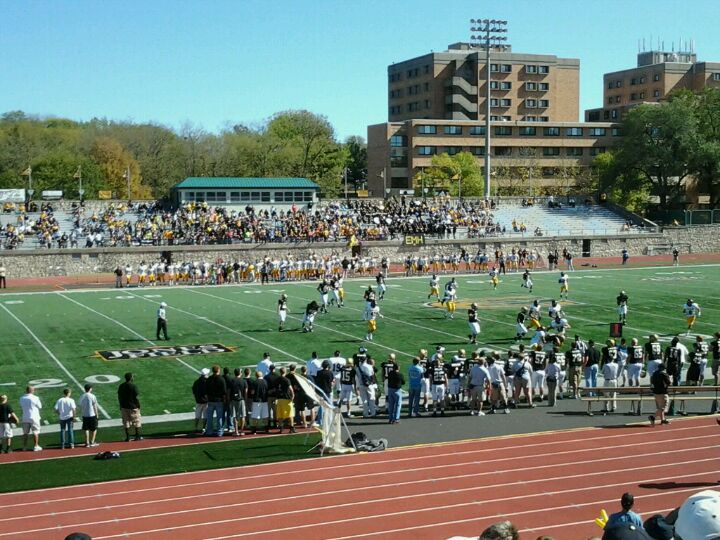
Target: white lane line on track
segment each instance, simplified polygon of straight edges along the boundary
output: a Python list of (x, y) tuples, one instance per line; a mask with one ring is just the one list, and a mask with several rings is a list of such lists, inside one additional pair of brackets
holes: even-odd
[[(71, 380), (77, 385), (80, 390), (84, 392), (84, 386), (79, 382), (59, 359), (31, 329), (4, 305), (0, 303), (0, 307), (6, 311), (15, 321), (25, 329), (28, 333), (40, 346), (48, 355), (68, 377)], [(110, 419), (111, 417), (105, 409), (99, 404), (98, 408), (105, 418)]]
[[(341, 469), (346, 470), (353, 467), (367, 467), (368, 465), (406, 462), (455, 456), (490, 453), (495, 454), (502, 454), (506, 451), (518, 449), (513, 442), (522, 437), (511, 436), (503, 439), (509, 441), (509, 445), (494, 448), (447, 452), (437, 452), (429, 455), (413, 456), (372, 461), (359, 461), (355, 463), (341, 463), (337, 465), (327, 465), (328, 460), (346, 461), (347, 456), (342, 455), (326, 457), (316, 462), (320, 465), (315, 468), (305, 468), (306, 471), (331, 470)], [(171, 485), (156, 486), (148, 488), (136, 488), (126, 491), (112, 492), (106, 495), (123, 495), (133, 493), (159, 491), (165, 489), (190, 487), (198, 485), (219, 484), (236, 481), (233, 477), (216, 480), (204, 480), (200, 482), (189, 482)], [(582, 430), (582, 434), (597, 433), (599, 437), (584, 437), (565, 440), (562, 444), (600, 440), (606, 441), (620, 438), (624, 440), (630, 437), (649, 435), (645, 432), (600, 436), (601, 430)], [(677, 441), (677, 431), (711, 430), (717, 433), (717, 428), (714, 423), (706, 425), (681, 427), (659, 433), (672, 438), (653, 441), (653, 445)], [(166, 475), (161, 475), (142, 478), (143, 481), (191, 476), (201, 476), (197, 471)], [(265, 472), (261, 474), (243, 476), (248, 480), (259, 478), (267, 479), (277, 476), (285, 476), (285, 472)], [(540, 442), (523, 445), (522, 449), (558, 445), (557, 440), (553, 439), (545, 442)], [(68, 491), (74, 489), (81, 490), (91, 484), (78, 485), (43, 489), (44, 493), (56, 490)], [(2, 503), (3, 508), (44, 504), (44, 500), (19, 503)], [(564, 432), (551, 431), (525, 435), (528, 437), (535, 437), (539, 436), (552, 437)], [(104, 482), (103, 486), (135, 482), (139, 479), (124, 479)], [(443, 444), (440, 448), (473, 444), (480, 441), (459, 441), (453, 443)], [(405, 452), (414, 448), (424, 448), (420, 446), (399, 448), (389, 452)], [(74, 500), (76, 496), (63, 498), (53, 497), (53, 502), (62, 502), (68, 500)], [(16, 498), (18, 493), (0, 495), (0, 502), (4, 497)], [(236, 470), (237, 466), (214, 470), (213, 472)], [(294, 461), (272, 463), (273, 468), (278, 465), (296, 463)], [(356, 454), (352, 457), (362, 458), (363, 455)], [(648, 440), (637, 444), (648, 444)], [(616, 444), (606, 448), (616, 448)], [(649, 434), (658, 434), (656, 430)], [(538, 455), (531, 452), (532, 456)], [(690, 440), (685, 436), (684, 440)]]

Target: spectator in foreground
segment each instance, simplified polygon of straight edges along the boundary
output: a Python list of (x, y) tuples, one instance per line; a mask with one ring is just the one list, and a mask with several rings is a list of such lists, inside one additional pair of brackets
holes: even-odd
[(84, 386), (85, 392), (81, 397), (79, 403), (82, 419), (82, 429), (85, 434), (85, 447), (96, 447), (100, 444), (96, 442), (96, 438), (98, 425), (98, 411), (99, 407), (97, 398), (94, 394), (92, 385), (88, 383)]
[(504, 522), (499, 522), (488, 527), (481, 533), (478, 540), (519, 540), (520, 536), (517, 528), (509, 521), (502, 521)]
[[(6, 395), (0, 395), (0, 453), (12, 453), (12, 439), (13, 435), (11, 423), (18, 425), (19, 421), (12, 408), (8, 403), (8, 399)], [(5, 442), (5, 446), (1, 444)]]
[(126, 436), (125, 442), (130, 442), (130, 427), (134, 427), (135, 438), (136, 442), (142, 440), (141, 431), (141, 418), (138, 387), (134, 384), (134, 378), (132, 372), (128, 372), (124, 374), (125, 382), (119, 385), (118, 390), (118, 398), (122, 421)]
[(35, 394), (35, 388), (30, 385), (26, 387), (26, 393), (20, 399), (20, 404), (22, 411), (23, 450), (27, 450), (27, 443), (28, 435), (32, 433), (34, 441), (33, 451), (40, 451), (43, 449), (39, 445), (40, 421), (40, 411), (42, 404), (40, 400)]
[(65, 388), (63, 392), (63, 397), (57, 400), (54, 409), (59, 416), (60, 424), (60, 443), (61, 449), (65, 449), (66, 445), (70, 448), (74, 448), (74, 424), (77, 405), (71, 396), (72, 392), (70, 388)]
[(628, 523), (632, 524), (639, 528), (643, 529), (643, 523), (641, 517), (636, 513), (632, 511), (634, 503), (634, 497), (631, 493), (627, 492), (622, 495), (620, 502), (622, 511), (611, 514), (605, 526), (606, 530), (619, 524)]

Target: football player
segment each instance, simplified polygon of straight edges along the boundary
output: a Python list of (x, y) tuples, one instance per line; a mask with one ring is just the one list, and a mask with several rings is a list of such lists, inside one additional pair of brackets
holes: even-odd
[(279, 321), (279, 330), (280, 332), (284, 331), (285, 324), (287, 316), (288, 311), (287, 294), (282, 294), (278, 301), (277, 310)]
[(523, 274), (522, 278), (523, 280), (523, 284), (522, 282), (521, 287), (527, 288), (531, 294), (533, 291), (533, 283), (530, 274), (530, 270), (526, 269)]
[(686, 317), (687, 329), (686, 336), (689, 336), (691, 330), (695, 323), (697, 318), (701, 315), (701, 309), (699, 305), (693, 301), (693, 299), (689, 298), (686, 303), (683, 307), (683, 312)]
[(430, 288), (430, 292), (427, 298), (430, 299), (434, 295), (438, 301), (440, 301), (439, 292), (439, 280), (436, 274), (433, 274), (431, 279), (429, 283)]
[(558, 281), (560, 285), (560, 298), (568, 299), (569, 288), (568, 277), (565, 272), (561, 272), (560, 277)]
[(469, 334), (470, 344), (477, 344), (476, 340), (477, 336), (480, 332), (480, 323), (477, 315), (478, 305), (473, 302), (468, 310), (468, 324), (471, 333)]
[(628, 311), (628, 302), (629, 298), (625, 291), (620, 291), (620, 293), (616, 298), (618, 309), (619, 323), (626, 324), (627, 315)]

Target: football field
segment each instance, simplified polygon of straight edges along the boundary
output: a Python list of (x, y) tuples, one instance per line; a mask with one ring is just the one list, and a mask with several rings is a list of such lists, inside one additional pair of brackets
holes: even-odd
[[(468, 345), (467, 306), (477, 301), (482, 328), (477, 349), (505, 351), (515, 346), (515, 319), (520, 308), (539, 298), (545, 324), (550, 300), (559, 297), (558, 272), (534, 272), (534, 294), (521, 287), (521, 273), (504, 275), (494, 291), (486, 274), (458, 275), (458, 306), (454, 320), (445, 319), (445, 308), (427, 299), (429, 277), (389, 277), (387, 295), (380, 305), (382, 314), (373, 343), (365, 341), (363, 290), (375, 279), (347, 279), (345, 307), (317, 315), (313, 334), (299, 331), (306, 303), (318, 299), (316, 283), (304, 282), (186, 287), (156, 287), (0, 294), (0, 393), (6, 394), (15, 409), (26, 384), (34, 384), (43, 403), (43, 422), (57, 423), (52, 407), (64, 387), (71, 387), (77, 400), (86, 381), (93, 383), (101, 408), (101, 418), (119, 418), (116, 389), (125, 372), (134, 372), (144, 416), (192, 412), (194, 403), (190, 388), (200, 369), (216, 363), (231, 368), (255, 365), (267, 351), (275, 363), (304, 363), (315, 350), (321, 358), (330, 357), (337, 350), (349, 357), (363, 344), (373, 357), (382, 361), (389, 353), (395, 353), (404, 370), (420, 347), (431, 351), (443, 344), (451, 355), (462, 347), (469, 353), (476, 347)], [(688, 347), (698, 333), (708, 339), (720, 328), (720, 296), (714, 288), (720, 265), (695, 266), (580, 270), (570, 273), (570, 299), (562, 302), (571, 328), (568, 333), (602, 344), (609, 335), (609, 323), (617, 321), (615, 298), (622, 288), (629, 296), (629, 315), (623, 337), (644, 339), (654, 332), (665, 342), (680, 332)], [(703, 308), (690, 339), (683, 336), (686, 329), (681, 307), (690, 297)], [(169, 342), (155, 340), (156, 309), (162, 300), (168, 304)], [(285, 332), (278, 332), (276, 305), (280, 293), (288, 294), (290, 312)], [(450, 275), (441, 275), (441, 285), (450, 279)]]

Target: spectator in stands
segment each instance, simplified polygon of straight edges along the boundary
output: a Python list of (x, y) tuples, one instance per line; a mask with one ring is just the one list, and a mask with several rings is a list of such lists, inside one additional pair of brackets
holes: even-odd
[(639, 529), (643, 529), (643, 522), (641, 517), (631, 509), (634, 507), (634, 497), (631, 493), (627, 492), (622, 495), (620, 502), (621, 504), (621, 511), (611, 514), (605, 526), (605, 530), (612, 528), (620, 524), (628, 523), (634, 525)]

